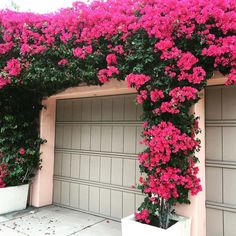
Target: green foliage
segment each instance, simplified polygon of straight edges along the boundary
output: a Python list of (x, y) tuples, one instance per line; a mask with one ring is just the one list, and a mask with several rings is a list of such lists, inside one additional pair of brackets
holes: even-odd
[[(13, 186), (28, 183), (34, 175), (37, 169), (39, 169), (41, 164), (40, 158), (39, 147), (44, 141), (40, 139), (38, 130), (39, 118), (39, 113), (42, 108), (41, 103), (41, 95), (37, 93), (21, 88), (12, 87), (8, 86), (0, 94), (0, 108), (1, 106), (0, 115), (0, 154), (1, 152), (0, 163), (7, 163), (9, 174), (3, 179), (7, 186)], [(19, 150), (23, 150), (22, 154)]]

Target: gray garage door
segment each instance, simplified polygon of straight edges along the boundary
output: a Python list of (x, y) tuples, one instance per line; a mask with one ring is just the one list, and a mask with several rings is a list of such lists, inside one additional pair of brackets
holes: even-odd
[(138, 190), (131, 189), (131, 187), (139, 177), (139, 172), (136, 154), (142, 150), (140, 143), (141, 124), (138, 120), (142, 110), (134, 104), (135, 94), (124, 95), (64, 100), (58, 100), (57, 105), (56, 129), (55, 167), (54, 172), (54, 195), (53, 200), (54, 204), (71, 208), (86, 212), (103, 216), (114, 219), (119, 219), (133, 213), (143, 199)]
[(207, 236), (236, 236), (236, 87), (215, 86), (207, 88), (206, 93), (206, 174), (206, 196), (207, 200), (206, 204), (207, 208)]

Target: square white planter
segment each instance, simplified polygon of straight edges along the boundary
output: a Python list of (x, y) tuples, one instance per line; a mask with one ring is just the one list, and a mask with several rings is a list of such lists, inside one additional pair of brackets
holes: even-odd
[(132, 236), (130, 235), (141, 236), (147, 235), (154, 236), (156, 235), (161, 236), (190, 236), (191, 228), (191, 219), (186, 217), (180, 216), (175, 216), (170, 219), (172, 219), (178, 221), (173, 225), (167, 229), (163, 229), (136, 221), (134, 215), (131, 215), (121, 220), (122, 224), (122, 236)]
[(25, 184), (27, 185), (16, 186), (3, 188), (0, 188), (0, 215), (3, 214), (11, 212), (16, 211), (22, 210), (26, 208), (28, 196), (29, 184)]

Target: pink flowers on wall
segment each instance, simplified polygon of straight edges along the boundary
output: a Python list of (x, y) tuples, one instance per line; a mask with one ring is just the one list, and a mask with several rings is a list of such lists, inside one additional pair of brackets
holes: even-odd
[[(4, 89), (6, 85), (20, 86), (29, 84), (30, 88), (41, 86), (46, 90), (45, 94), (50, 93), (47, 89), (47, 82), (52, 89), (54, 83), (60, 87), (84, 83), (101, 85), (108, 82), (112, 79), (126, 80), (128, 87), (134, 87), (137, 91), (136, 103), (143, 105), (143, 117), (144, 123), (143, 142), (146, 146), (146, 150), (139, 154), (140, 170), (146, 174), (146, 178), (140, 178), (139, 188), (148, 196), (136, 215), (137, 220), (151, 224), (152, 218), (157, 216), (153, 204), (158, 210), (161, 204), (189, 203), (189, 192), (194, 195), (201, 191), (201, 187), (196, 164), (198, 160), (194, 153), (200, 148), (200, 143), (195, 136), (199, 131), (196, 118), (190, 112), (190, 108), (200, 99), (198, 94), (212, 75), (214, 70), (219, 70), (228, 76), (227, 84), (236, 84), (236, 2), (232, 0), (197, 1), (161, 0), (127, 0), (117, 1), (109, 0), (103, 2), (95, 1), (89, 5), (79, 2), (73, 4), (73, 9), (62, 9), (57, 14), (37, 15), (30, 13), (20, 13), (9, 11), (0, 11), (0, 89)], [(48, 61), (42, 55), (50, 57)], [(23, 149), (18, 154), (24, 155)]]
[(13, 58), (13, 59), (8, 60), (7, 63), (6, 67), (4, 67), (4, 70), (11, 76), (18, 76), (20, 73), (22, 69), (21, 70), (21, 65), (18, 59)]
[(133, 87), (132, 86), (136, 88), (137, 90), (143, 85), (150, 80), (151, 80), (150, 76), (147, 76), (143, 74), (129, 74), (126, 78), (126, 80), (128, 84), (129, 87)]

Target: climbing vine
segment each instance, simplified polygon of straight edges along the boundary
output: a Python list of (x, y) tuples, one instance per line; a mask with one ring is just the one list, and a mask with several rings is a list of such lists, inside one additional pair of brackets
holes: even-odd
[(0, 95), (1, 99), (0, 120), (1, 125), (0, 140), (0, 187), (20, 184), (29, 179), (24, 177), (29, 172), (31, 177), (40, 164), (39, 146), (42, 142), (38, 133), (38, 118), (41, 107), (40, 102), (43, 98), (66, 88), (82, 84), (99, 85), (109, 82), (112, 78), (127, 81), (128, 86), (137, 88), (137, 102), (143, 106), (143, 139), (146, 149), (138, 155), (142, 176), (138, 187), (146, 196), (136, 215), (136, 220), (166, 228), (169, 224), (169, 216), (175, 203), (190, 203), (189, 194), (196, 195), (201, 189), (200, 181), (197, 176), (198, 172), (196, 152), (200, 149), (200, 141), (195, 136), (199, 132), (198, 117), (190, 113), (190, 109), (199, 99), (199, 93), (216, 70), (228, 76), (227, 85), (234, 84), (236, 80), (236, 2), (232, 0), (216, 0), (212, 1), (194, 0), (124, 0), (120, 1), (109, 0), (105, 2), (95, 2), (88, 5), (77, 2), (69, 9), (63, 9), (54, 14), (43, 15), (28, 13), (18, 13), (6, 10), (0, 12)]

